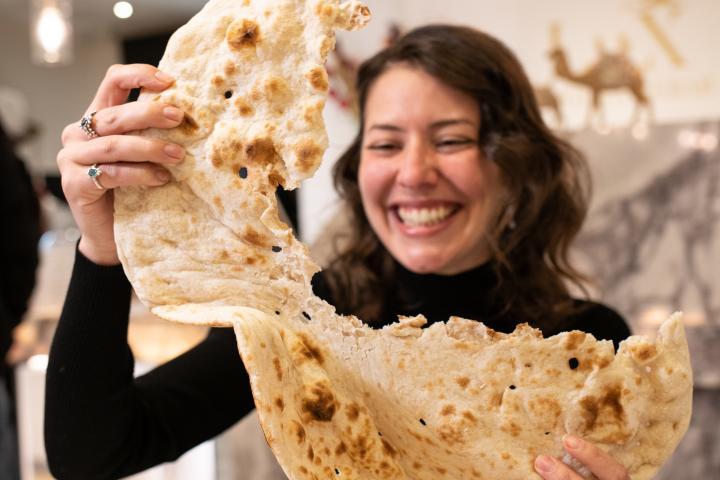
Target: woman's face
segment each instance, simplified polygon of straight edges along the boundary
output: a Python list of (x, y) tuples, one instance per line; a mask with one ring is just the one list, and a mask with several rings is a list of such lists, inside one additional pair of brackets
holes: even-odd
[(364, 209), (372, 227), (386, 248), (405, 267), (413, 272), (451, 275), (474, 268), (489, 259), (489, 249), (486, 239), (489, 228), (497, 217), (502, 191), (498, 167), (484, 155), (478, 143), (480, 116), (478, 105), (473, 98), (444, 84), (420, 69), (409, 66), (395, 66), (383, 73), (370, 89), (365, 108), (364, 136), (359, 171), (359, 185)]

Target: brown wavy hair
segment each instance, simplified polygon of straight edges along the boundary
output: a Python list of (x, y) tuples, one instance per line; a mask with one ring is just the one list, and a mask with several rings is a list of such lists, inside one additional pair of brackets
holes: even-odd
[(570, 145), (553, 134), (543, 121), (530, 82), (515, 55), (501, 42), (489, 35), (468, 27), (444, 25), (429, 25), (409, 32), (392, 45), (363, 63), (359, 70), (357, 84), (361, 127), (353, 143), (337, 162), (333, 170), (335, 186), (349, 213), (352, 235), (345, 239), (347, 245), (326, 268), (328, 282), (339, 310), (345, 313), (354, 313), (372, 324), (391, 308), (388, 298), (395, 280), (395, 262), (371, 228), (363, 209), (358, 183), (358, 173), (363, 137), (364, 111), (369, 92), (375, 81), (393, 65), (402, 64), (420, 68), (449, 86), (465, 93), (477, 101), (481, 114), (479, 141), (486, 155), (498, 165), (508, 198), (504, 211), (487, 233), (494, 268), (498, 281), (493, 294), (500, 302), (503, 313), (510, 313), (515, 322), (527, 321), (544, 329), (553, 327), (575, 309), (568, 292), (567, 281), (584, 290), (585, 277), (572, 266), (569, 260), (569, 249), (585, 218), (590, 190), (589, 170), (581, 154)]

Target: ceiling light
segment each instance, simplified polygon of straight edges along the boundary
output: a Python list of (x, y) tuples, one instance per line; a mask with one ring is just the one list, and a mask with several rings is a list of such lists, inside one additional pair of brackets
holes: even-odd
[(70, 0), (34, 0), (31, 4), (31, 19), (32, 51), (33, 59), (38, 63), (47, 65), (68, 64), (72, 59), (72, 38), (71, 5)]
[(113, 11), (115, 16), (121, 19), (126, 19), (132, 16), (133, 12), (133, 6), (129, 2), (121, 1), (114, 4)]

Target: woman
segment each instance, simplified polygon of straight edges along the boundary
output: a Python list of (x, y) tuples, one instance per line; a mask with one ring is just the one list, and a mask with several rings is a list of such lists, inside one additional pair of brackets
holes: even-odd
[[(399, 315), (425, 314), (431, 322), (445, 320), (452, 314), (481, 320), (493, 328), (510, 332), (520, 321), (528, 321), (548, 335), (567, 329), (580, 329), (617, 342), (630, 334), (624, 321), (606, 306), (572, 299), (564, 284), (583, 279), (568, 263), (568, 247), (580, 227), (586, 208), (583, 161), (571, 147), (553, 136), (543, 124), (528, 81), (513, 54), (497, 40), (469, 28), (432, 26), (415, 30), (364, 64), (358, 78), (362, 126), (357, 138), (335, 169), (336, 185), (352, 213), (353, 236), (348, 247), (312, 281), (317, 294), (347, 313), (355, 313), (373, 325), (390, 323)], [(132, 379), (132, 356), (126, 341), (130, 288), (117, 259), (112, 230), (112, 188), (131, 185), (159, 186), (169, 180), (164, 165), (180, 162), (183, 150), (156, 140), (121, 135), (147, 127), (170, 128), (178, 126), (183, 114), (175, 108), (154, 103), (121, 104), (130, 89), (140, 86), (156, 92), (168, 87), (172, 79), (146, 64), (111, 67), (88, 111), (97, 111), (92, 126), (98, 138), (91, 138), (73, 123), (63, 133), (64, 148), (58, 156), (65, 192), (82, 233), (67, 299), (51, 352), (47, 381), (46, 442), (51, 472), (59, 478), (117, 478), (174, 458), (232, 425), (254, 407), (247, 378), (231, 330), (212, 331), (202, 344), (137, 380)], [(628, 478), (623, 467), (589, 443), (568, 436), (564, 446), (601, 479)], [(540, 455), (535, 468), (546, 479), (579, 478), (556, 459)], [(96, 163), (104, 165), (99, 187), (87, 178), (88, 167)]]

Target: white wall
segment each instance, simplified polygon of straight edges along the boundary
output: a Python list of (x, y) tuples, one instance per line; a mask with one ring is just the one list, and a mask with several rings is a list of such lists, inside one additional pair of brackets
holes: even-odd
[[(644, 72), (647, 91), (654, 105), (654, 119), (659, 123), (671, 123), (720, 117), (720, 59), (715, 46), (720, 44), (720, 31), (716, 27), (720, 14), (720, 0), (676, 0), (679, 10), (677, 16), (669, 8), (659, 8), (652, 12), (656, 21), (686, 62), (682, 68), (675, 65), (641, 20), (638, 7), (649, 0), (608, 0), (602, 1), (550, 0), (540, 2), (533, 0), (365, 0), (373, 13), (373, 19), (368, 28), (360, 32), (340, 33), (338, 39), (360, 60), (378, 51), (387, 27), (393, 21), (400, 23), (407, 29), (427, 23), (445, 22), (470, 25), (497, 36), (516, 53), (534, 84), (549, 84), (561, 101), (566, 128), (576, 129), (583, 126), (590, 100), (589, 90), (556, 78), (547, 57), (550, 46), (549, 26), (555, 21), (560, 25), (562, 42), (567, 52), (571, 68), (580, 72), (596, 59), (595, 40), (601, 39), (609, 52), (617, 49), (620, 35), (627, 37), (630, 57)], [(300, 191), (301, 204), (300, 221), (304, 241), (312, 241), (321, 230), (325, 220), (332, 217), (336, 198), (329, 175), (330, 166), (353, 137), (354, 124), (352, 119), (330, 102), (325, 113), (331, 145), (321, 169)], [(603, 103), (608, 123), (618, 126), (627, 126), (634, 105), (628, 92), (606, 93)]]
[(30, 117), (40, 125), (41, 131), (39, 138), (25, 149), (23, 153), (32, 170), (38, 174), (53, 173), (57, 171), (55, 159), (60, 146), (60, 133), (67, 123), (79, 120), (94, 95), (96, 87), (110, 65), (120, 61), (121, 55), (119, 45), (112, 37), (75, 38), (75, 63), (69, 66), (49, 68), (33, 65), (30, 60), (30, 46), (27, 26), (8, 23), (0, 18), (0, 57), (2, 64), (0, 71), (0, 86), (7, 86), (24, 94), (30, 110)]

